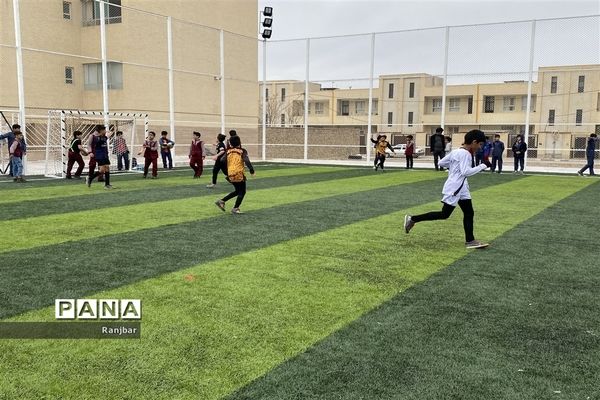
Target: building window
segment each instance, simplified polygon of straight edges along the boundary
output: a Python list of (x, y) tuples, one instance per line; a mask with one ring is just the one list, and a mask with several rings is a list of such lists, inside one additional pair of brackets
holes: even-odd
[(74, 68), (72, 67), (65, 67), (65, 83), (68, 84), (73, 84), (73, 74)]
[(441, 112), (442, 108), (442, 99), (440, 98), (435, 98), (433, 99), (432, 100), (432, 112)]
[(366, 102), (364, 101), (356, 101), (355, 104), (355, 114), (358, 115), (366, 115), (367, 113), (365, 109)]
[(473, 96), (469, 96), (467, 100), (467, 112), (468, 114), (472, 114), (473, 110)]
[(409, 85), (409, 98), (414, 98), (415, 92), (415, 84), (414, 82), (410, 82)]
[(550, 126), (554, 126), (555, 120), (555, 111), (556, 110), (552, 109), (550, 110), (549, 111), (548, 119), (548, 123)]
[(70, 20), (71, 18), (71, 2), (69, 2), (63, 1), (63, 19)]
[(557, 93), (557, 76), (552, 76), (551, 78), (551, 82), (550, 93)]
[(393, 112), (388, 112), (388, 127), (391, 127), (393, 124)]
[(494, 111), (495, 96), (484, 96), (484, 112), (487, 113), (493, 113)]
[(342, 116), (348, 116), (349, 114), (349, 101), (340, 100), (339, 102)]
[(457, 134), (459, 133), (459, 127), (457, 126), (448, 126), (450, 127), (446, 127), (446, 133), (450, 135)]
[(394, 97), (394, 84), (392, 83), (390, 83), (388, 87), (388, 98), (390, 98), (390, 99)]
[(324, 114), (324, 103), (320, 102), (316, 102), (318, 103), (315, 103), (315, 114), (320, 114), (318, 115)]
[(509, 96), (505, 96), (503, 99), (503, 111), (507, 112), (508, 111), (514, 111), (515, 109), (515, 97)]
[(459, 112), (460, 110), (460, 98), (449, 98), (449, 111), (452, 112)]
[[(100, 3), (94, 0), (83, 0), (82, 7), (83, 16), (82, 21), (83, 26), (91, 26), (100, 24)], [(105, 23), (108, 24), (121, 23), (121, 0), (104, 0), (104, 5)]]
[(265, 97), (267, 101), (269, 98), (269, 90), (267, 87), (265, 90)]
[(374, 115), (378, 115), (378, 101), (377, 99), (373, 99), (372, 102), (372, 110), (371, 114)]
[(409, 127), (413, 126), (413, 112), (408, 112), (408, 125)]
[(581, 126), (582, 124), (582, 118), (583, 110), (581, 109), (577, 109), (576, 112), (576, 124), (577, 126)]
[(281, 102), (285, 102), (286, 94), (286, 90), (287, 89), (283, 88), (281, 90)]
[(285, 126), (285, 114), (282, 113), (280, 116), (281, 118), (280, 123), (281, 121), (281, 126)]
[[(94, 90), (102, 88), (102, 63), (94, 63), (92, 64), (84, 64), (84, 88), (87, 90)], [(108, 89), (123, 89), (123, 66), (121, 63), (107, 62), (107, 69), (108, 81), (107, 83)]]
[(582, 93), (584, 92), (585, 76), (581, 75), (583, 76), (579, 76), (578, 81), (578, 93)]

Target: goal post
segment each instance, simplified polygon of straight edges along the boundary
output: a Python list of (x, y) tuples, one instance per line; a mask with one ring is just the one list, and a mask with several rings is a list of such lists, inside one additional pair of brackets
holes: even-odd
[[(86, 146), (97, 125), (105, 125), (105, 114), (99, 111), (65, 110), (49, 110), (48, 115), (46, 138), (45, 160), (44, 175), (48, 177), (65, 178), (67, 168), (69, 147), (75, 131), (82, 131), (82, 145)], [(134, 170), (132, 166), (133, 156), (136, 151), (136, 146), (141, 145), (141, 141), (135, 137), (137, 124), (143, 121), (144, 137), (148, 134), (148, 114), (108, 112), (109, 157), (111, 164), (111, 171), (117, 170), (117, 150), (114, 146), (115, 135), (117, 131), (121, 131), (126, 142), (129, 153), (129, 170)]]

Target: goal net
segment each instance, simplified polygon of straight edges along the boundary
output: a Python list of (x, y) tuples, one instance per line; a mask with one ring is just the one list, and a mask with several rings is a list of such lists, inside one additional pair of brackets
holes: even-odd
[[(97, 111), (63, 110), (52, 110), (48, 112), (47, 135), (45, 154), (45, 176), (50, 177), (62, 178), (66, 177), (68, 158), (68, 152), (73, 136), (73, 132), (78, 131), (82, 132), (82, 145), (86, 148), (97, 125), (105, 125), (104, 113)], [(123, 132), (122, 137), (125, 141), (129, 152), (128, 157), (128, 166), (124, 161), (121, 169), (135, 170), (133, 163), (133, 157), (148, 131), (148, 114), (120, 113), (108, 113), (107, 135), (109, 139), (109, 155), (111, 172), (118, 169), (118, 156), (122, 154), (121, 146), (115, 146), (116, 132), (119, 131)], [(143, 123), (143, 132), (140, 128), (140, 137), (136, 137), (136, 125)], [(87, 157), (85, 157), (86, 166), (87, 168)]]

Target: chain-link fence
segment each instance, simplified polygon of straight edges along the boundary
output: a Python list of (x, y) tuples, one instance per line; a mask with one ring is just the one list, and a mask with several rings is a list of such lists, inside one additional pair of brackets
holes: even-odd
[(511, 145), (520, 134), (530, 146), (527, 155), (530, 164), (543, 163), (549, 166), (568, 166), (578, 164), (585, 156), (586, 138), (593, 133), (600, 133), (600, 16), (595, 16), (446, 27), (355, 35), (267, 42), (265, 121), (266, 158), (325, 159), (369, 159), (374, 155), (368, 138), (385, 134), (393, 145), (402, 145), (410, 134), (426, 158), (429, 153), (429, 137), (440, 125), (455, 147), (461, 144), (465, 133), (472, 129), (481, 129), (492, 138), (497, 134), (506, 145), (506, 157), (512, 157)]

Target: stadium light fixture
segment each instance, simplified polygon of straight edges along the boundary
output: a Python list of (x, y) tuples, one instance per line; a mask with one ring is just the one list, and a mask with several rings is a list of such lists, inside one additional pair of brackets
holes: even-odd
[(264, 29), (262, 33), (263, 40), (264, 39), (269, 39), (271, 38), (272, 30), (270, 29)]
[(262, 28), (262, 33), (259, 29), (259, 32), (264, 40), (270, 39), (272, 34), (272, 29), (271, 29), (273, 22), (273, 7), (264, 7), (264, 10), (259, 13), (263, 16), (262, 24), (259, 17), (259, 28)]

